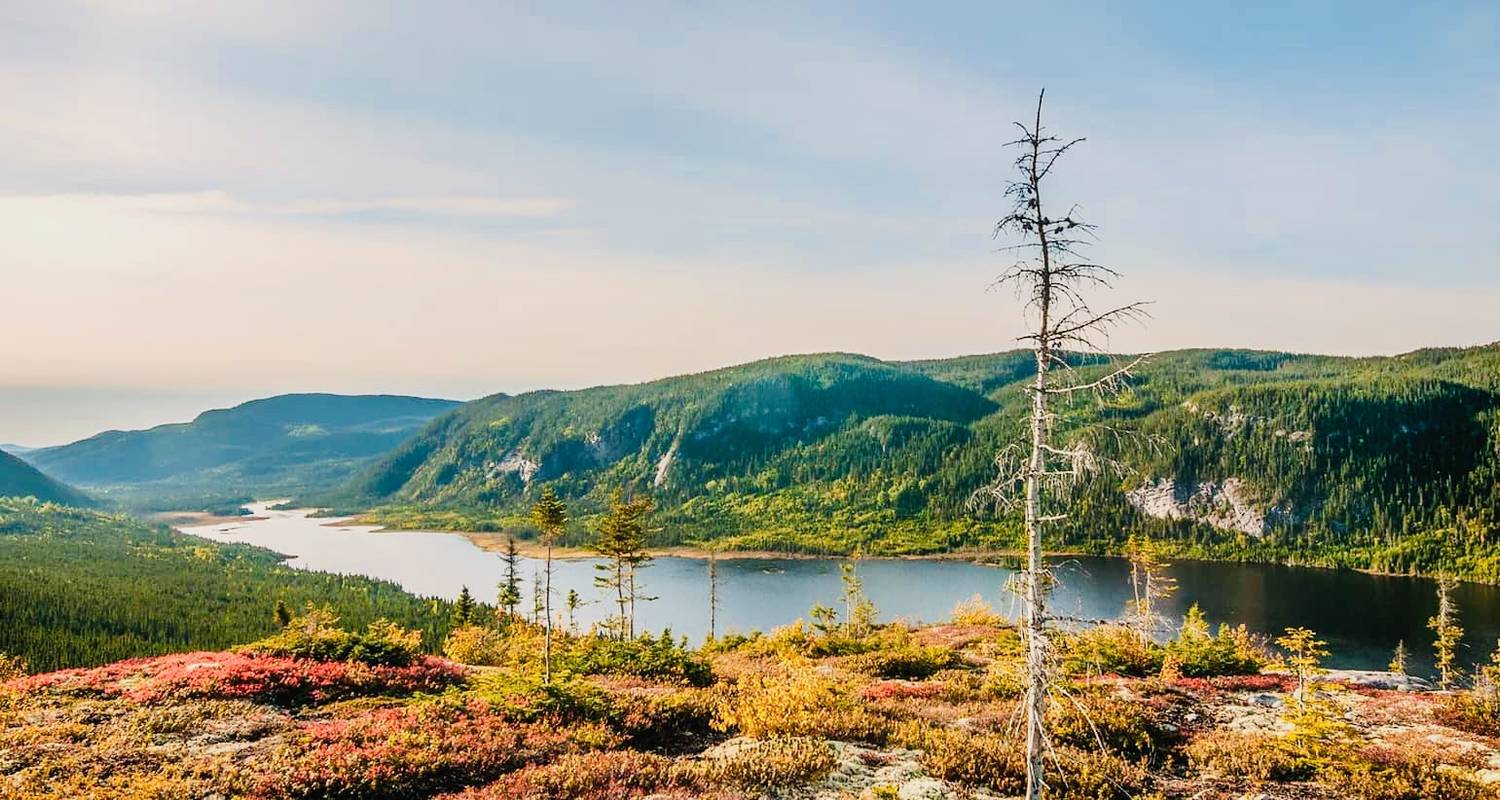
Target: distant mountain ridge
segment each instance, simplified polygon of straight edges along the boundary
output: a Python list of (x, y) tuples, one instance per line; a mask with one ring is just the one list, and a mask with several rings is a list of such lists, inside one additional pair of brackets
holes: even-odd
[(41, 501), (74, 506), (91, 506), (94, 502), (83, 493), (45, 475), (35, 468), (8, 452), (0, 451), (0, 497), (34, 497)]
[[(391, 525), (525, 529), (524, 509), (544, 484), (553, 486), (585, 515), (601, 508), (615, 489), (651, 493), (658, 501), (661, 543), (714, 538), (731, 547), (870, 553), (929, 552), (968, 546), (1007, 546), (1017, 530), (1013, 517), (975, 514), (968, 501), (993, 476), (995, 453), (1021, 435), (1032, 355), (1014, 351), (950, 359), (893, 363), (851, 354), (791, 356), (642, 384), (488, 397), (457, 408), (368, 467), (336, 493), (318, 498), (349, 509), (375, 508), (374, 517)], [(1239, 350), (1181, 350), (1156, 355), (1131, 391), (1106, 404), (1086, 403), (1065, 410), (1056, 423), (1062, 435), (1091, 437), (1098, 452), (1126, 463), (1127, 474), (1096, 482), (1075, 499), (1073, 519), (1056, 528), (1060, 546), (1107, 548), (1131, 531), (1147, 530), (1180, 539), (1185, 549), (1202, 554), (1373, 548), (1389, 554), (1389, 567), (1487, 555), (1500, 537), (1500, 346), (1422, 350), (1394, 357), (1356, 358)], [(1097, 360), (1077, 360), (1074, 367), (1086, 378), (1105, 369)]]
[(107, 431), (71, 444), (27, 451), (25, 460), (55, 477), (111, 495), (128, 497), (299, 491), (336, 485), (369, 460), (386, 452), (435, 417), (459, 405), (456, 401), (389, 395), (342, 395), (310, 393), (283, 395), (246, 402), (231, 408), (205, 411), (190, 422), (161, 425), (146, 430)]

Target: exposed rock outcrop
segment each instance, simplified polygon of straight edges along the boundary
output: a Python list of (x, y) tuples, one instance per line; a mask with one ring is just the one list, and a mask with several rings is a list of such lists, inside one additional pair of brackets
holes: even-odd
[(1180, 484), (1173, 479), (1163, 478), (1148, 482), (1126, 494), (1128, 501), (1142, 512), (1154, 518), (1171, 520), (1184, 519), (1200, 522), (1219, 528), (1241, 532), (1260, 538), (1275, 527), (1297, 521), (1291, 510), (1275, 506), (1261, 507), (1247, 483), (1236, 478)]
[(523, 483), (529, 484), (541, 466), (539, 462), (526, 458), (518, 452), (511, 452), (498, 462), (486, 463), (486, 475), (488, 479), (493, 480), (502, 475), (511, 474), (518, 474)]

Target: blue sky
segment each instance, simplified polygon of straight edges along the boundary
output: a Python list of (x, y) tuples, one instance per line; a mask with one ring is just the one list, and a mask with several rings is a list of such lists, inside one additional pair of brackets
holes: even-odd
[[(1500, 340), (1500, 158), (1500, 11), (1492, 4), (1063, 4), (1046, 13), (1028, 4), (615, 4), (119, 3), (9, 3), (0, 9), (0, 148), (0, 215), (10, 221), (0, 269), (10, 296), (0, 322), (1, 439), (37, 444), (192, 415), (210, 398), (246, 398), (290, 390), (391, 391), (453, 396), (636, 380), (789, 352), (852, 350), (884, 357), (927, 357), (1010, 348), (1022, 324), (1012, 297), (982, 291), (1003, 265), (988, 238), (1011, 157), (1002, 146), (1043, 85), (1058, 132), (1089, 137), (1054, 189), (1100, 226), (1096, 257), (1123, 270), (1120, 297), (1156, 300), (1152, 324), (1118, 334), (1119, 350), (1224, 345), (1363, 354)], [(36, 397), (75, 398), (63, 421)]]

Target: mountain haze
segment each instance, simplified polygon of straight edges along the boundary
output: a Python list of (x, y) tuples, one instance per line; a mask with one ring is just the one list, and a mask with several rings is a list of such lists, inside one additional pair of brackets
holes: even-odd
[(35, 497), (37, 500), (75, 506), (90, 506), (94, 502), (84, 494), (49, 477), (10, 453), (0, 450), (0, 497)]
[(57, 478), (128, 500), (142, 498), (168, 499), (189, 494), (249, 494), (297, 491), (336, 485), (369, 460), (383, 454), (438, 415), (458, 405), (452, 401), (388, 395), (289, 394), (247, 402), (232, 408), (206, 411), (191, 421), (132, 431), (108, 431), (71, 444), (28, 451), (23, 458)]

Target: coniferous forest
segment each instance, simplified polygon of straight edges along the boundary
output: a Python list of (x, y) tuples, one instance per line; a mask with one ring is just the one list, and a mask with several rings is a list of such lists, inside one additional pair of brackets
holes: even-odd
[[(994, 474), (994, 454), (1017, 434), (1024, 410), (1023, 381), (1031, 356), (1019, 352), (922, 362), (887, 362), (847, 355), (789, 357), (639, 385), (485, 398), (441, 417), (344, 487), (312, 498), (396, 526), (527, 531), (523, 510), (545, 485), (596, 514), (616, 489), (652, 493), (662, 508), (658, 545), (710, 540), (731, 548), (818, 553), (900, 554), (1015, 547), (1017, 520), (976, 509), (970, 499)], [(1478, 348), (1426, 350), (1395, 357), (1343, 358), (1254, 351), (1194, 350), (1158, 354), (1140, 369), (1129, 391), (1102, 402), (1087, 397), (1064, 409), (1058, 427), (1130, 467), (1117, 478), (1085, 487), (1050, 547), (1112, 553), (1134, 532), (1166, 538), (1180, 555), (1336, 565), (1396, 572), (1457, 572), (1480, 580), (1500, 580), (1500, 561), (1491, 552), (1500, 518), (1500, 346)], [(1170, 519), (1132, 500), (1131, 492), (1167, 482), (1184, 513)], [(1193, 508), (1188, 501), (1195, 491), (1221, 489), (1228, 482), (1237, 493)], [(1234, 502), (1250, 513), (1228, 526), (1213, 512)], [(1085, 378), (1108, 368), (1102, 359), (1076, 359), (1075, 368)], [(573, 544), (583, 541), (582, 520), (570, 530)]]
[(382, 617), (420, 631), (431, 648), (447, 630), (449, 603), (413, 596), (391, 583), (366, 578), (301, 571), (282, 565), (280, 555), (257, 547), (216, 543), (124, 517), (23, 499), (0, 499), (0, 653), (22, 657), (34, 670), (100, 664), (126, 658), (196, 649), (222, 649), (267, 635), (278, 629), (274, 611), (279, 603), (295, 611), (311, 603), (329, 607), (347, 623), (361, 626)]

